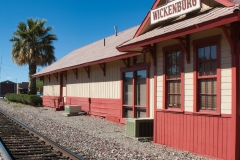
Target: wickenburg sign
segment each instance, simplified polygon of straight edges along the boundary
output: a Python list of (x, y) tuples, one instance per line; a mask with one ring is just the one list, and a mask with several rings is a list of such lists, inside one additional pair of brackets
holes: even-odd
[(159, 22), (162, 21), (185, 14), (201, 8), (201, 0), (175, 0), (166, 4), (155, 9), (151, 10), (151, 24), (154, 24)]

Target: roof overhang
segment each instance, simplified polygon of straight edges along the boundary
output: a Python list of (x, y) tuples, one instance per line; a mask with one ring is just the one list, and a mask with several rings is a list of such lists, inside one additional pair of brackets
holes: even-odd
[(147, 46), (147, 45), (168, 40), (182, 36), (205, 30), (223, 25), (228, 24), (232, 22), (239, 21), (240, 19), (240, 12), (235, 12), (237, 13), (234, 13), (221, 17), (208, 21), (184, 28), (168, 33), (159, 35), (155, 35), (155, 36), (151, 38), (147, 38), (143, 40), (125, 45), (124, 44), (118, 47), (117, 48), (118, 51), (123, 52), (129, 52), (137, 48)]
[(141, 52), (137, 52), (133, 51), (135, 52), (122, 53), (124, 54), (117, 56), (104, 59), (96, 61), (86, 63), (78, 65), (65, 68), (54, 70), (55, 71), (46, 72), (42, 74), (40, 73), (39, 75), (38, 73), (31, 76), (34, 77), (40, 77), (51, 74), (65, 71), (73, 69), (85, 67), (98, 64), (109, 62), (117, 60), (119, 60), (135, 56), (142, 54)]

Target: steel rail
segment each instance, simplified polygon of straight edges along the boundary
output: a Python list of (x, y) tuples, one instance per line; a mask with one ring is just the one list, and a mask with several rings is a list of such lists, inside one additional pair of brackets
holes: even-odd
[(30, 133), (34, 135), (34, 137), (38, 137), (39, 139), (40, 140), (46, 143), (46, 145), (48, 145), (52, 146), (54, 151), (61, 152), (62, 154), (70, 159), (75, 160), (84, 160), (83, 158), (69, 150), (56, 143), (45, 136), (36, 131), (28, 126), (24, 123), (20, 121), (8, 113), (1, 109), (0, 108), (0, 112), (6, 116), (11, 120), (13, 121), (24, 128)]

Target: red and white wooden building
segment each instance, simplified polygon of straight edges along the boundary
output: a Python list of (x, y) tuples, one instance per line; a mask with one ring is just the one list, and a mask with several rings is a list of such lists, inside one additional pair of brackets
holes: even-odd
[(125, 123), (125, 118), (132, 118), (147, 117), (154, 118), (154, 142), (214, 158), (231, 160), (240, 158), (240, 116), (239, 103), (240, 95), (239, 90), (240, 68), (239, 63), (240, 43), (240, 24), (239, 1), (235, 0), (156, 0), (151, 9), (144, 19), (141, 25), (119, 33), (117, 36), (111, 36), (76, 50), (70, 53), (55, 63), (34, 75), (36, 77), (42, 77), (44, 81), (43, 105), (53, 107), (53, 99), (59, 99), (59, 103), (66, 104), (76, 104), (81, 105), (83, 109), (93, 115), (102, 117), (120, 123)]

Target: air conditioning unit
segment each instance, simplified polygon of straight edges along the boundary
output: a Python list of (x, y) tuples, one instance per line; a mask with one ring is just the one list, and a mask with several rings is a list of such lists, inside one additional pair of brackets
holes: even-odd
[(147, 118), (127, 118), (126, 121), (126, 134), (127, 136), (136, 137), (153, 137), (153, 119)]
[(67, 105), (63, 107), (65, 108), (64, 109), (65, 113), (62, 114), (65, 116), (69, 116), (76, 115), (80, 114), (78, 113), (81, 112), (81, 106), (75, 105)]

